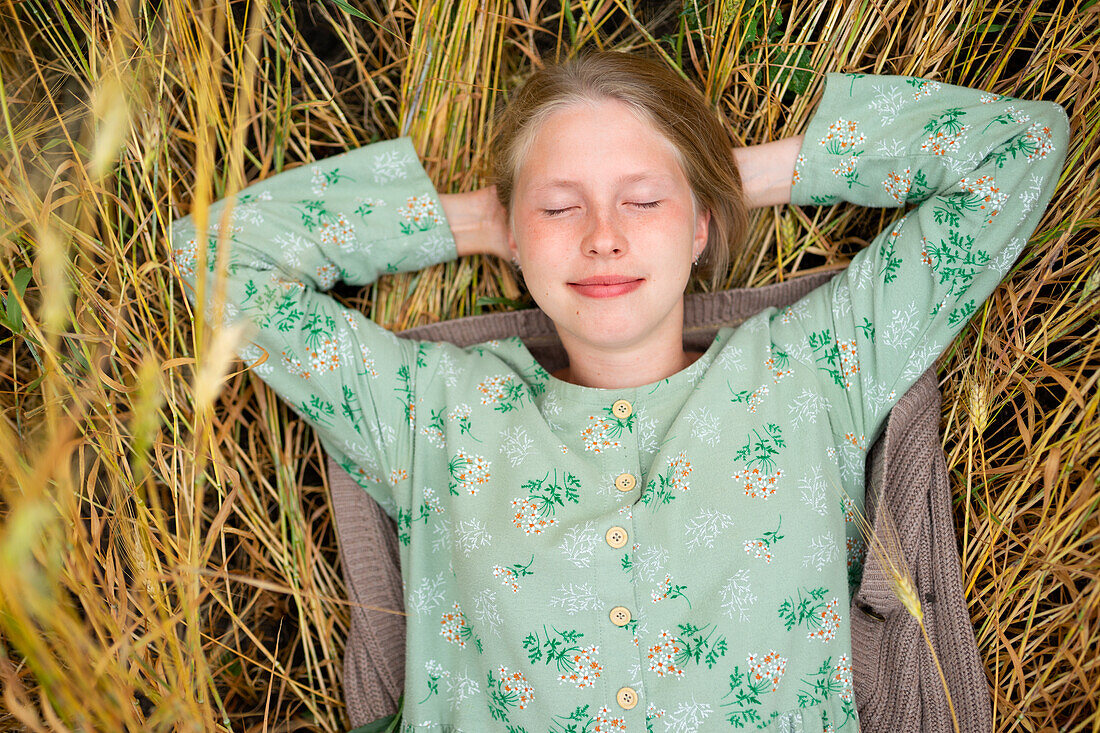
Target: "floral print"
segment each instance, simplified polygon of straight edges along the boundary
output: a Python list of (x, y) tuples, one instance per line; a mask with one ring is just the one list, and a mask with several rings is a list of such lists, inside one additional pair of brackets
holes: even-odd
[[(829, 281), (787, 307), (763, 309), (736, 327), (724, 328), (692, 367), (654, 384), (614, 391), (585, 388), (552, 379), (520, 340), (509, 337), (465, 348), (398, 338), (323, 292), (341, 280), (357, 286), (457, 256), (437, 195), (408, 140), (388, 141), (286, 171), (238, 194), (229, 218), (223, 201), (212, 205), (207, 220), (233, 223), (199, 233), (189, 217), (174, 224), (171, 259), (193, 299), (199, 276), (225, 278), (225, 323), (246, 319), (253, 327), (239, 354), (315, 431), (323, 447), (395, 519), (408, 615), (405, 723), (425, 732), (490, 730), (575, 732), (751, 728), (803, 709), (826, 730), (857, 731), (847, 594), (859, 582), (867, 548), (860, 533), (867, 452), (897, 400), (955, 338), (1005, 275), (1039, 221), (1065, 156), (1067, 125), (1060, 108), (907, 77), (829, 74), (792, 172), (791, 205), (855, 204), (899, 209), (896, 219)], [(635, 691), (638, 706), (627, 710), (615, 700), (624, 686)], [(220, 246), (228, 249), (228, 268), (214, 274)]]

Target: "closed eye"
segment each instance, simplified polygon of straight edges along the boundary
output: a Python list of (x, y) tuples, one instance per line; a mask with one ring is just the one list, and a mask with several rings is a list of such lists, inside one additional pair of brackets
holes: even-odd
[(658, 200), (657, 201), (645, 202), (632, 202), (632, 206), (633, 205), (639, 208), (646, 209), (652, 209), (658, 207), (662, 201)]
[(569, 210), (574, 207), (564, 207), (566, 208), (554, 209), (544, 209), (543, 213), (548, 216), (555, 216), (563, 213)]

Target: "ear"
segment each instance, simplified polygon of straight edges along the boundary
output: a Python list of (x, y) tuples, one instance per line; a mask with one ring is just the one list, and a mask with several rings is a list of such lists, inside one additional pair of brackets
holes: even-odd
[(510, 255), (510, 259), (514, 263), (518, 262), (518, 247), (514, 235), (513, 228), (509, 225), (507, 228), (507, 244)]
[(705, 209), (696, 216), (695, 232), (693, 239), (693, 255), (696, 259), (701, 256), (705, 249), (708, 241), (711, 213), (709, 209)]

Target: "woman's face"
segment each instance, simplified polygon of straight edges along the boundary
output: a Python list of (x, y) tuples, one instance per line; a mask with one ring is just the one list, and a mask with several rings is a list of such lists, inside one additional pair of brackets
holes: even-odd
[(577, 104), (555, 111), (539, 128), (517, 173), (512, 203), (511, 247), (520, 262), (525, 282), (535, 301), (556, 325), (564, 343), (614, 351), (645, 345), (649, 339), (682, 334), (682, 300), (693, 259), (703, 252), (707, 238), (709, 212), (694, 213), (692, 193), (672, 143), (622, 102), (608, 100), (590, 104)]

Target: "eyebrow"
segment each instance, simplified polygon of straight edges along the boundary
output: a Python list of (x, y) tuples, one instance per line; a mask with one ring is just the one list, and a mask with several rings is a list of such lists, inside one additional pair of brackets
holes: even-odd
[[(615, 183), (621, 185), (651, 180), (657, 182), (665, 182), (671, 178), (666, 174), (650, 171), (623, 175), (616, 179)], [(531, 190), (539, 191), (557, 188), (577, 188), (577, 181), (570, 179), (554, 179), (546, 183), (538, 186)]]

